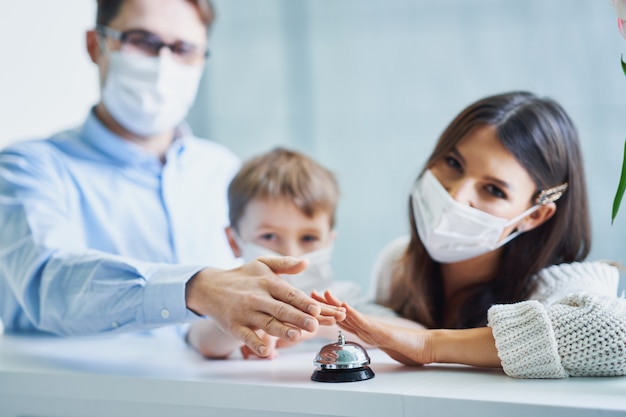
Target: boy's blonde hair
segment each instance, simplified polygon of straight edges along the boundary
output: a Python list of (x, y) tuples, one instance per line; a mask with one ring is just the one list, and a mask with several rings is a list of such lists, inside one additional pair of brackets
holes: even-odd
[(238, 224), (245, 212), (247, 205), (252, 201), (258, 199), (264, 200), (285, 199), (292, 202), (308, 217), (312, 217), (319, 212), (328, 212), (330, 216), (330, 227), (334, 228), (335, 218), (335, 211), (339, 195), (339, 187), (334, 175), (328, 170), (304, 154), (282, 148), (277, 148), (271, 151), (253, 158), (245, 163), (231, 182), (228, 189), (229, 215), (230, 225), (238, 232)]

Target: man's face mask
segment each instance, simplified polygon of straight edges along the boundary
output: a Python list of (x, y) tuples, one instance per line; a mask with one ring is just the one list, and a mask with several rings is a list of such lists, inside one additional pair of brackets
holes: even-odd
[(109, 65), (102, 91), (102, 101), (106, 109), (117, 122), (131, 133), (141, 136), (148, 136), (161, 133), (173, 128), (183, 121), (194, 101), (203, 69), (200, 65), (187, 65), (177, 62), (168, 55), (150, 56), (112, 51), (109, 54)]

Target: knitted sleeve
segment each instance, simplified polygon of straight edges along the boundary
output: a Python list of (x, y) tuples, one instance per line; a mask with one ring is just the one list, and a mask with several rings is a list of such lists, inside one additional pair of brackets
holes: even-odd
[[(546, 290), (539, 298), (542, 302), (536, 299), (513, 304), (492, 306), (488, 313), (489, 325), (492, 329), (503, 368), (507, 375), (520, 378), (562, 378), (570, 376), (595, 376), (626, 375), (626, 299), (614, 297), (618, 276), (617, 270), (609, 266), (604, 267), (597, 264), (582, 264), (559, 268), (555, 268), (542, 271), (544, 280), (549, 283), (543, 290), (562, 280), (565, 290), (554, 288), (559, 295), (568, 289), (575, 291), (552, 303), (555, 295)], [(586, 287), (591, 293), (582, 292)]]
[(592, 294), (611, 296), (615, 296), (617, 292), (619, 281), (619, 274), (616, 268), (604, 262), (576, 262), (567, 264), (554, 265), (540, 271), (535, 278), (537, 285), (535, 292), (529, 297), (539, 301), (543, 304), (553, 304), (569, 294), (582, 292)]

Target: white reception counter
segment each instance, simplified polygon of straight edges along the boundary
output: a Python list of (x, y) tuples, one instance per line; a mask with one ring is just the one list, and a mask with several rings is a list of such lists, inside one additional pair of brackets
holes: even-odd
[(215, 416), (360, 416), (457, 416), (461, 415), (492, 416), (609, 416), (626, 415), (626, 378), (574, 378), (563, 380), (518, 380), (507, 377), (501, 371), (460, 366), (434, 365), (418, 368), (403, 367), (378, 350), (368, 350), (376, 377), (367, 381), (336, 384), (310, 381), (314, 357), (324, 342), (302, 345), (283, 351), (277, 359), (246, 361), (239, 359), (207, 362), (167, 330), (154, 334), (62, 339), (31, 336), (0, 335), (0, 416), (58, 417)]

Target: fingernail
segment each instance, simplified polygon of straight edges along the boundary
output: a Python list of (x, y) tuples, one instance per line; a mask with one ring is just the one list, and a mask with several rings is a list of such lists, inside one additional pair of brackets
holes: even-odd
[(314, 330), (316, 327), (317, 321), (313, 319), (306, 319), (305, 323), (305, 328), (312, 330)]
[(260, 346), (258, 349), (258, 351), (261, 356), (265, 356), (266, 352), (266, 347), (264, 346)]
[(319, 315), (321, 312), (321, 308), (318, 306), (313, 304), (309, 306), (307, 310), (308, 313), (314, 316)]
[(296, 339), (299, 333), (298, 331), (294, 329), (291, 329), (287, 331), (287, 335), (289, 339), (294, 340)]

